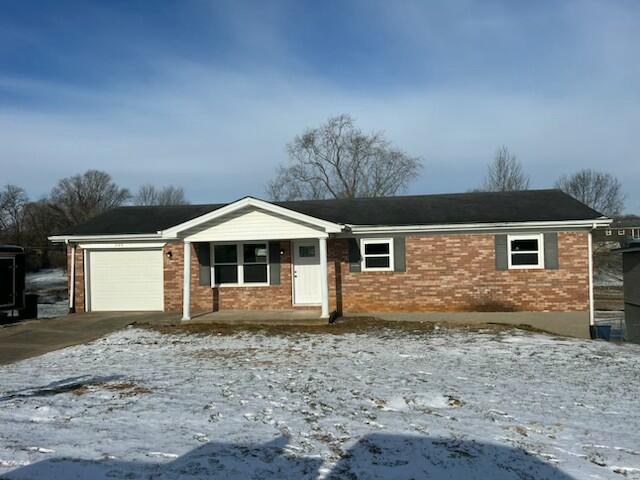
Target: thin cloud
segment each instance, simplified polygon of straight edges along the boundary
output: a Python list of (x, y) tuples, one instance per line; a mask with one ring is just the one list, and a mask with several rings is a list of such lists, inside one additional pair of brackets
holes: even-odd
[[(556, 14), (551, 6), (518, 13), (498, 3), (479, 16), (464, 14), (452, 32), (447, 27), (469, 5), (473, 14), (485, 3), (459, 2), (456, 7), (426, 8), (419, 2), (392, 9), (385, 3), (362, 11), (359, 29), (377, 32), (390, 42), (386, 50), (349, 68), (341, 56), (334, 67), (325, 69), (309, 54), (323, 46), (295, 46), (286, 23), (296, 18), (285, 4), (259, 12), (229, 4), (204, 11), (205, 22), (226, 22), (226, 29), (216, 41), (230, 42), (227, 55), (206, 57), (207, 46), (198, 46), (198, 54), (186, 55), (166, 51), (150, 39), (137, 45), (128, 62), (139, 59), (138, 76), (129, 73), (105, 84), (6, 72), (0, 78), (0, 159), (9, 181), (25, 186), (34, 198), (47, 192), (58, 178), (92, 168), (106, 169), (123, 185), (134, 188), (143, 183), (182, 184), (192, 202), (225, 201), (248, 194), (264, 195), (263, 187), (285, 155), (285, 145), (295, 135), (337, 113), (350, 112), (366, 130), (384, 130), (396, 145), (425, 160), (424, 175), (411, 186), (411, 193), (463, 191), (479, 184), (486, 164), (500, 144), (508, 144), (532, 175), (534, 187), (550, 187), (557, 176), (583, 168), (604, 169), (622, 178), (628, 197), (628, 210), (640, 211), (640, 196), (634, 187), (640, 182), (639, 139), (635, 131), (640, 119), (638, 92), (629, 86), (625, 64), (632, 63), (640, 35), (629, 21), (615, 19), (636, 10), (621, 3), (611, 10), (591, 1), (571, 20), (564, 17), (576, 12), (577, 4), (568, 1)], [(535, 27), (557, 14), (553, 27), (569, 26), (556, 51), (549, 51), (549, 39), (539, 38), (540, 44), (524, 50), (534, 39)], [(488, 34), (491, 38), (482, 47), (511, 40), (510, 49), (494, 52), (461, 52)], [(383, 74), (383, 85), (367, 76), (375, 61), (393, 68)], [(125, 21), (117, 45), (126, 44), (131, 28), (131, 19)], [(519, 55), (516, 69), (501, 61)], [(562, 65), (562, 57), (570, 51), (576, 56)], [(385, 63), (393, 53), (404, 50), (397, 60)], [(429, 20), (420, 31), (421, 15)], [(307, 28), (320, 28), (324, 25), (306, 24)]]

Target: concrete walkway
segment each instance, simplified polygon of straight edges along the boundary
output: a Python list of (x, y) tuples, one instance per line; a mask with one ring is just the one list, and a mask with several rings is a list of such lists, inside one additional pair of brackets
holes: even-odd
[(87, 313), (71, 315), (49, 319), (35, 320), (7, 325), (0, 327), (0, 364), (7, 364), (70, 346), (92, 341), (132, 324), (149, 324), (158, 325), (178, 323), (180, 318), (175, 314), (140, 312), (130, 312), (126, 313)]
[(180, 322), (184, 325), (197, 324), (216, 324), (239, 325), (291, 325), (295, 326), (306, 325), (325, 325), (329, 323), (328, 319), (322, 319), (320, 309), (302, 310), (257, 310), (253, 311), (241, 310), (227, 310), (198, 314), (194, 314), (191, 320)]

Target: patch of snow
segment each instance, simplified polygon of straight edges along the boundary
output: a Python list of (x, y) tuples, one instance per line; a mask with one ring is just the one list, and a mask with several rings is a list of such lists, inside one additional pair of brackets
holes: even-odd
[(623, 283), (623, 276), (622, 271), (618, 271), (603, 269), (594, 271), (593, 284), (596, 287), (622, 287)]
[(349, 334), (297, 333), (275, 335), (260, 331), (205, 335), (178, 333), (169, 335), (130, 327), (87, 345), (68, 348), (0, 368), (0, 477), (10, 479), (126, 478), (333, 479), (352, 478), (385, 479), (434, 478), (499, 479), (640, 478), (640, 374), (640, 347), (554, 337), (518, 331), (467, 331), (443, 328), (429, 333), (384, 328)]
[(68, 308), (67, 275), (65, 270), (61, 268), (54, 269), (45, 269), (35, 272), (29, 272), (26, 276), (26, 289), (28, 293), (33, 293), (38, 295), (38, 318), (51, 318), (67, 314)]
[(67, 278), (66, 271), (61, 268), (54, 268), (52, 269), (43, 269), (36, 272), (28, 272), (26, 275), (26, 284), (27, 290), (36, 292), (43, 289), (60, 288), (67, 288)]

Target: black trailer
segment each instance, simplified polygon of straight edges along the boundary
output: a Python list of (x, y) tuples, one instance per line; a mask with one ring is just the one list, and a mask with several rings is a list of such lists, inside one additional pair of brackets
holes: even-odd
[(635, 240), (628, 243), (626, 247), (614, 250), (612, 251), (623, 255), (623, 271), (624, 293), (625, 312), (626, 334), (626, 340), (635, 343), (640, 343), (640, 240)]
[(0, 245), (0, 312), (14, 311), (19, 312), (25, 308), (25, 256), (24, 249), (18, 246), (6, 245)]

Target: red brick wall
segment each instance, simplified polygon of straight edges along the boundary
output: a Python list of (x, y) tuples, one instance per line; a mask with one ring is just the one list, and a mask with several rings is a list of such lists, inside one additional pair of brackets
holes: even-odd
[[(538, 269), (496, 271), (493, 234), (463, 235), (410, 236), (406, 238), (406, 272), (349, 272), (347, 240), (333, 239), (328, 242), (328, 254), (330, 309), (348, 312), (402, 311), (588, 311), (588, 234), (584, 232), (562, 232), (558, 234), (559, 270)], [(193, 312), (205, 312), (220, 309), (292, 309), (291, 242), (284, 240), (281, 244), (281, 284), (263, 287), (231, 287), (213, 288), (198, 285), (198, 261), (194, 246), (191, 255), (191, 307)], [(168, 243), (164, 248), (164, 302), (166, 311), (179, 312), (182, 308), (183, 242)], [(76, 248), (76, 311), (84, 312), (84, 270), (82, 249)]]
[[(74, 304), (76, 312), (80, 313), (85, 311), (84, 273), (84, 260), (83, 249), (76, 247), (75, 260), (75, 285)], [(68, 283), (68, 290), (70, 293), (71, 277), (71, 261), (72, 263), (71, 253), (72, 247), (67, 244), (67, 261)]]
[[(172, 312), (182, 311), (183, 293), (183, 271), (184, 245), (182, 241), (170, 243), (164, 246), (164, 299), (165, 311)], [(207, 286), (199, 286), (198, 260), (195, 249), (195, 245), (192, 244), (191, 251), (191, 288), (190, 292), (191, 298), (191, 308), (194, 313), (201, 312), (208, 312), (212, 311), (213, 299), (212, 289)]]
[[(341, 302), (343, 312), (392, 311), (405, 312), (422, 311), (588, 311), (588, 234), (584, 232), (562, 232), (558, 234), (559, 269), (504, 270), (498, 271), (495, 267), (494, 238), (492, 234), (436, 236), (410, 236), (406, 238), (406, 272), (349, 272), (347, 240), (329, 241), (330, 291), (332, 309)], [(336, 265), (339, 276), (335, 277)]]
[[(292, 309), (291, 259), (291, 241), (282, 241), (279, 246), (283, 252), (281, 256), (281, 284), (268, 286), (236, 287), (230, 287), (212, 288), (208, 286), (200, 286), (198, 278), (199, 267), (194, 245), (192, 245), (191, 262), (191, 307), (193, 312), (200, 312), (227, 309), (265, 310)], [(172, 251), (171, 259), (164, 255), (164, 285), (165, 311), (182, 311), (183, 259), (183, 242), (168, 243), (164, 248), (165, 252)]]

